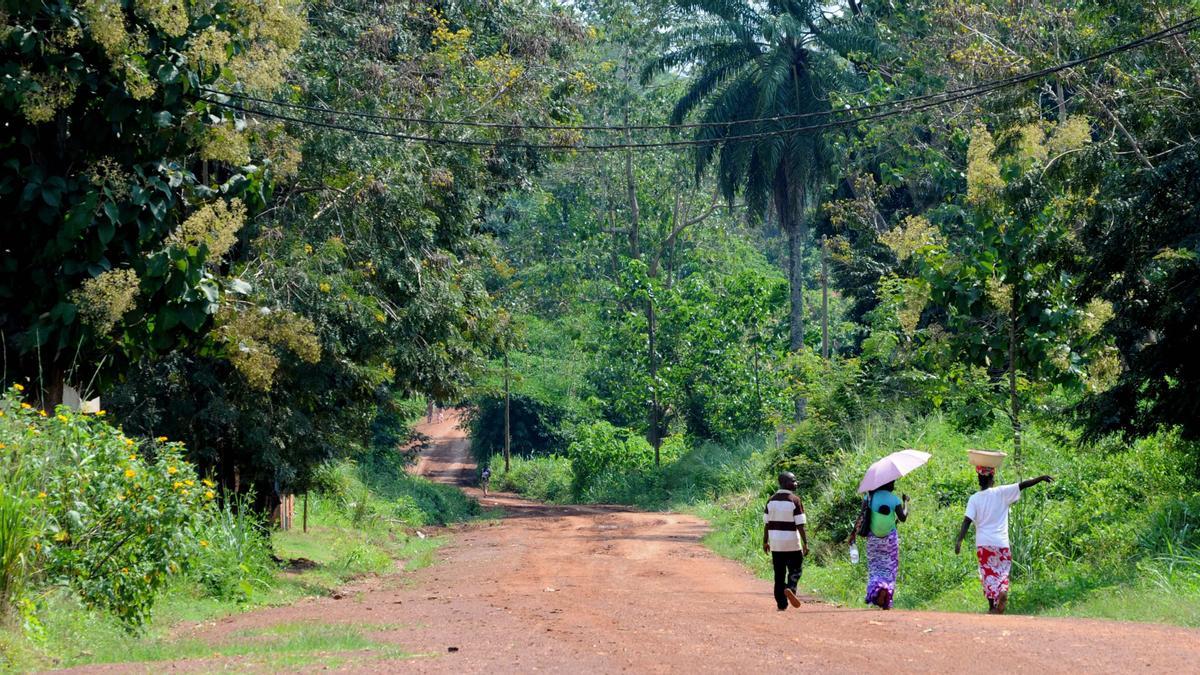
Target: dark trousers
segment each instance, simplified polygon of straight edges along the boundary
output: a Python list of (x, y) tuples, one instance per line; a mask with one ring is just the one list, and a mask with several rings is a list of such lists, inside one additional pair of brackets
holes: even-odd
[(793, 592), (797, 590), (798, 582), (802, 575), (803, 555), (802, 551), (773, 552), (772, 559), (774, 574), (774, 596), (780, 609), (786, 608), (788, 603), (784, 590), (789, 587)]

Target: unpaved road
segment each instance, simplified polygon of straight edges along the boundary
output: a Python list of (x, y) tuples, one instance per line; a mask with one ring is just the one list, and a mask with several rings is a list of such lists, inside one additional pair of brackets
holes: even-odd
[[(405, 660), (356, 662), (348, 667), (366, 672), (742, 672), (803, 669), (824, 672), (975, 672), (1007, 669), (1034, 672), (1200, 672), (1200, 631), (1144, 624), (1050, 618), (841, 609), (811, 601), (797, 611), (776, 612), (769, 583), (751, 576), (742, 566), (717, 557), (700, 544), (706, 523), (690, 516), (634, 512), (618, 508), (549, 507), (506, 496), (485, 498), (485, 505), (504, 508), (504, 519), (454, 528), (435, 565), (414, 574), (367, 580), (338, 600), (322, 599), (239, 615), (199, 629), (199, 634), (214, 639), (240, 630), (296, 621), (346, 622), (384, 626), (372, 636), (421, 656)], [(474, 476), (462, 432), (451, 421), (422, 429), (437, 442), (419, 466), (422, 472), (445, 482), (470, 481)]]

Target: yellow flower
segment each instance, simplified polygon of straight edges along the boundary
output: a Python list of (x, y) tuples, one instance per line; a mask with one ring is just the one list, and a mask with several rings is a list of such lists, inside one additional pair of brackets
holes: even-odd
[(173, 489), (178, 489), (182, 487), (183, 483), (179, 481), (175, 481), (173, 484)]
[(203, 540), (203, 539), (199, 541), (199, 543), (202, 547), (206, 547), (209, 545), (208, 544), (207, 540)]
[(177, 473), (177, 469), (174, 466), (170, 466), (167, 468), (167, 472), (169, 475), (173, 475)]
[(27, 410), (32, 408), (33, 407), (29, 404), (24, 402), (21, 403), (21, 408)]
[(126, 497), (127, 496), (123, 493), (122, 493), (117, 496), (117, 497), (119, 501), (125, 501)]
[(3, 443), (0, 443), (0, 450), (2, 450), (6, 449), (7, 446)]
[(201, 481), (203, 485), (210, 488), (215, 487), (215, 482), (207, 478)]
[(48, 417), (48, 413), (44, 410), (39, 410), (38, 413), (41, 417)]
[(208, 490), (205, 494), (205, 498), (209, 500), (213, 500), (215, 498), (215, 494), (212, 490)]
[(130, 468), (124, 472), (125, 476), (125, 477), (130, 479), (134, 477), (137, 473), (134, 469)]
[(101, 416), (101, 417), (106, 415), (106, 411), (104, 410), (98, 410), (96, 413), (97, 416)]
[(382, 313), (376, 313), (374, 318), (377, 322), (384, 323), (386, 322), (386, 316)]
[(129, 447), (133, 447), (135, 444), (133, 440), (128, 438), (122, 438), (123, 442)]
[(309, 244), (305, 244), (304, 246), (304, 250), (306, 254), (312, 254), (313, 252), (313, 247)]
[(129, 456), (129, 460), (131, 461), (135, 461), (137, 460), (137, 456), (136, 454), (132, 454)]
[(180, 492), (181, 496), (187, 496), (189, 493), (190, 492), (186, 489), (182, 489)]
[(183, 481), (184, 485), (190, 487), (194, 486), (194, 481), (189, 479)]
[(0, 417), (4, 417), (5, 415), (5, 414), (1, 409), (0, 411)]
[(44, 499), (47, 497), (47, 493), (43, 492), (39, 492), (37, 496), (38, 499)]
[(56, 417), (58, 420), (65, 423), (69, 421), (67, 417), (66, 416), (61, 414), (57, 414)]
[(53, 537), (57, 541), (65, 541), (69, 539), (69, 534), (65, 530), (61, 530)]
[(19, 392), (23, 392), (25, 388), (20, 384), (19, 383), (15, 383), (11, 386)]
[(155, 439), (158, 443), (164, 443), (168, 440), (166, 436), (160, 436)]
[(319, 284), (319, 289), (323, 292), (328, 294), (331, 290), (331, 286), (328, 282), (323, 282)]

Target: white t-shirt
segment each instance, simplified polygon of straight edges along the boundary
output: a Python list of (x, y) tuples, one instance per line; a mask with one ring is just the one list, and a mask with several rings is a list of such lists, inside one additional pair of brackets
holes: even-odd
[(1008, 523), (1009, 507), (1020, 499), (1021, 491), (1018, 484), (1010, 484), (979, 491), (970, 497), (964, 514), (974, 522), (977, 547), (988, 546), (1002, 548), (1009, 548)]

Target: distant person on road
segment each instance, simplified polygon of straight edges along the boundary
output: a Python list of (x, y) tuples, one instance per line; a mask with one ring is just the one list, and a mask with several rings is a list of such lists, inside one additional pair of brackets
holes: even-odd
[(484, 496), (488, 495), (489, 486), (491, 473), (490, 468), (484, 468), (481, 474), (481, 478), (480, 482), (482, 490)]
[(865, 498), (849, 542), (853, 546), (858, 535), (866, 537), (868, 576), (865, 602), (887, 610), (892, 608), (895, 594), (899, 560), (899, 541), (897, 523), (907, 521), (909, 496), (904, 493), (899, 499), (894, 494), (895, 480), (868, 492)]
[(433, 399), (428, 399), (427, 404), (426, 423), (431, 425), (434, 421), (435, 412), (436, 408), (435, 403)]
[(771, 555), (774, 573), (774, 595), (779, 611), (785, 611), (789, 603), (794, 607), (799, 607), (801, 603), (796, 593), (803, 566), (803, 558), (809, 553), (805, 528), (806, 518), (802, 502), (795, 494), (797, 483), (795, 476), (790, 472), (783, 472), (778, 477), (779, 490), (772, 495), (764, 509), (763, 550)]
[(977, 555), (980, 576), (984, 593), (988, 601), (990, 614), (1003, 614), (1006, 610), (1010, 585), (1009, 580), (1012, 564), (1012, 558), (1008, 530), (1008, 516), (1011, 505), (1019, 500), (1022, 492), (1028, 488), (1043, 482), (1054, 482), (1052, 476), (1044, 475), (1017, 483), (995, 487), (995, 469), (991, 467), (977, 466), (976, 471), (980, 490), (970, 497), (955, 545), (955, 554), (961, 553), (961, 544), (973, 522), (975, 526)]

